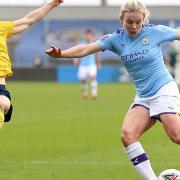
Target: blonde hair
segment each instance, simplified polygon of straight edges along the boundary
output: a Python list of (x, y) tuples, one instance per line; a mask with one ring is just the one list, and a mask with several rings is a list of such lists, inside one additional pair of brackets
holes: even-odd
[(126, 0), (122, 5), (120, 11), (120, 16), (123, 16), (125, 12), (138, 12), (144, 15), (144, 23), (148, 23), (149, 21), (149, 17), (150, 13), (148, 9), (147, 9), (145, 5), (142, 1), (143, 0)]

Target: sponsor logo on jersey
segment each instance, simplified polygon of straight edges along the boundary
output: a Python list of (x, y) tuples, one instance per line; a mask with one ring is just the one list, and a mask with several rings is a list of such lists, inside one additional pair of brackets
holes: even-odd
[(133, 53), (121, 56), (121, 60), (125, 63), (130, 63), (134, 61), (137, 61), (143, 59), (145, 54), (146, 54), (150, 51), (147, 49), (143, 49), (143, 50)]

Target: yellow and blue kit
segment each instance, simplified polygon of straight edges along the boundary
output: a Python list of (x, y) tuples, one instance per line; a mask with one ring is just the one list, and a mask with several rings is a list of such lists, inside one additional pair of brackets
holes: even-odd
[[(0, 21), (0, 77), (9, 77), (13, 75), (11, 63), (8, 53), (7, 42), (7, 38), (11, 38), (13, 34), (14, 22), (12, 21)], [(3, 95), (7, 97), (11, 101), (10, 93), (6, 90), (6, 88), (4, 84), (0, 84), (0, 95)], [(12, 104), (11, 104), (10, 108), (7, 114), (5, 114), (5, 117), (4, 121), (7, 122), (11, 119), (12, 109), (13, 109)]]

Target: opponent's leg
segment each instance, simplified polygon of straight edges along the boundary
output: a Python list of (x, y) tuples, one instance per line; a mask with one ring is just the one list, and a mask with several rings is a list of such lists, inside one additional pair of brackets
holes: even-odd
[(0, 128), (2, 128), (2, 125), (3, 127), (5, 117), (3, 116), (9, 111), (10, 105), (10, 101), (6, 96), (2, 95), (0, 95)]
[(4, 124), (4, 110), (0, 105), (0, 128), (2, 128)]

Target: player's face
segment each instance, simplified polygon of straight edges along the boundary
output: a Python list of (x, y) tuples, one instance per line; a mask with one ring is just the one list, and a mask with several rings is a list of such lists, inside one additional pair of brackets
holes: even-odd
[(144, 20), (144, 15), (140, 13), (136, 12), (126, 12), (123, 14), (124, 15), (120, 17), (122, 23), (124, 27), (130, 36), (134, 36), (138, 35), (138, 34), (141, 30)]
[(89, 43), (93, 41), (93, 34), (91, 33), (87, 33), (85, 36), (86, 41)]

